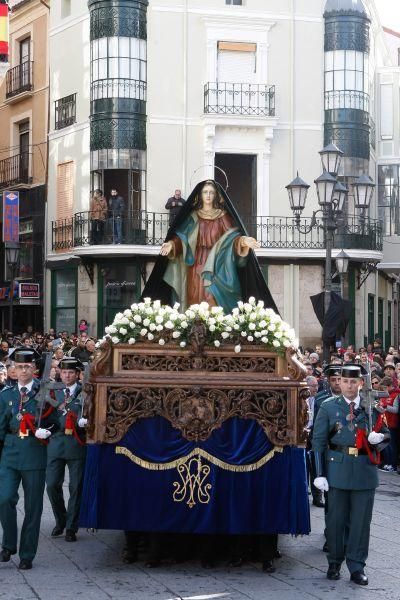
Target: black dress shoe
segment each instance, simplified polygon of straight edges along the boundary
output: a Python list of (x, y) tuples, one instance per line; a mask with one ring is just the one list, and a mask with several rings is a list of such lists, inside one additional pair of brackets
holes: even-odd
[(51, 537), (57, 537), (62, 535), (64, 531), (64, 528), (59, 527), (61, 526), (56, 525), (53, 529), (51, 533)]
[(277, 549), (274, 554), (274, 559), (278, 559), (282, 558), (282, 554), (279, 549)]
[(9, 562), (11, 557), (12, 553), (10, 550), (6, 549), (2, 549), (2, 550), (0, 553), (0, 562)]
[(243, 559), (241, 558), (234, 558), (236, 559), (231, 559), (227, 566), (230, 568), (236, 568), (241, 567), (243, 563)]
[(325, 542), (323, 546), (323, 547), (322, 551), (327, 553), (329, 551), (327, 542)]
[(201, 566), (205, 569), (211, 569), (215, 567), (214, 561), (213, 561), (209, 559), (202, 559), (201, 562)]
[(30, 560), (25, 559), (21, 559), (20, 563), (18, 568), (21, 570), (27, 570), (32, 569), (32, 561)]
[(320, 508), (324, 508), (325, 505), (323, 501), (317, 498), (314, 498), (312, 504), (315, 506)]
[(156, 568), (160, 566), (161, 562), (159, 559), (152, 559), (154, 560), (149, 560), (145, 563), (145, 567), (148, 568)]
[(77, 540), (76, 533), (72, 530), (67, 530), (66, 533), (65, 537), (65, 541), (70, 542), (76, 542)]
[(273, 564), (273, 560), (267, 560), (262, 562), (262, 570), (267, 573), (273, 573), (277, 570), (276, 569)]
[(340, 565), (336, 564), (337, 563), (332, 563), (331, 565), (330, 563), (327, 573), (327, 578), (330, 580), (339, 580), (340, 578)]
[(350, 578), (352, 582), (353, 582), (359, 585), (364, 585), (362, 586), (368, 585), (368, 578), (362, 570), (361, 571), (357, 571), (352, 573)]

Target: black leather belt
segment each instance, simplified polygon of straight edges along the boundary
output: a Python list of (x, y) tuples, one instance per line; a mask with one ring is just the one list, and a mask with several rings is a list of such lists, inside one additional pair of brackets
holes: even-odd
[(329, 448), (334, 451), (340, 452), (347, 455), (356, 456), (365, 454), (365, 451), (361, 450), (358, 449), (354, 447), (350, 447), (332, 444), (330, 444)]

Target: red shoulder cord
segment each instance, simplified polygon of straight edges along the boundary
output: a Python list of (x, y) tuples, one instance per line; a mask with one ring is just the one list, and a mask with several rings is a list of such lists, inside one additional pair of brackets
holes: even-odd
[[(29, 413), (24, 413), (21, 418), (19, 432), (24, 436), (26, 436), (30, 430), (34, 434), (36, 433), (37, 429), (35, 425), (35, 416)], [(51, 405), (46, 412), (42, 414), (42, 418), (47, 418), (54, 410)], [(43, 444), (47, 445), (49, 441), (40, 439), (38, 441)]]
[(78, 443), (79, 445), (83, 446), (86, 444), (80, 438), (76, 430), (77, 415), (72, 411), (69, 411), (66, 416), (65, 429), (66, 430), (68, 429), (72, 431), (74, 437)]
[[(360, 449), (364, 449), (367, 453), (368, 457), (372, 464), (377, 465), (381, 463), (380, 452), (376, 450), (372, 450), (368, 442), (366, 430), (361, 428), (357, 430), (356, 441), (356, 448), (360, 450)], [(379, 415), (375, 424), (372, 431), (378, 433), (382, 427), (384, 420), (384, 414), (379, 414)]]

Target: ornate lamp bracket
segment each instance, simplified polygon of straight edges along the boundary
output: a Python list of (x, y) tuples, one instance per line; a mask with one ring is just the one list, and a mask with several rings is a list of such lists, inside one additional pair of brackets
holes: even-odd
[(376, 272), (378, 263), (378, 261), (370, 261), (362, 263), (360, 270), (358, 274), (358, 280), (357, 289), (358, 291), (365, 282), (371, 273)]

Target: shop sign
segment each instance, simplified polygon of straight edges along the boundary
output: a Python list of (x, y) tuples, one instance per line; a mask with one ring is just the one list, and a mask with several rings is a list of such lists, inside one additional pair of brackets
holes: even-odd
[(19, 299), (40, 299), (40, 283), (19, 283)]
[(19, 242), (19, 192), (5, 191), (3, 194), (3, 242)]

